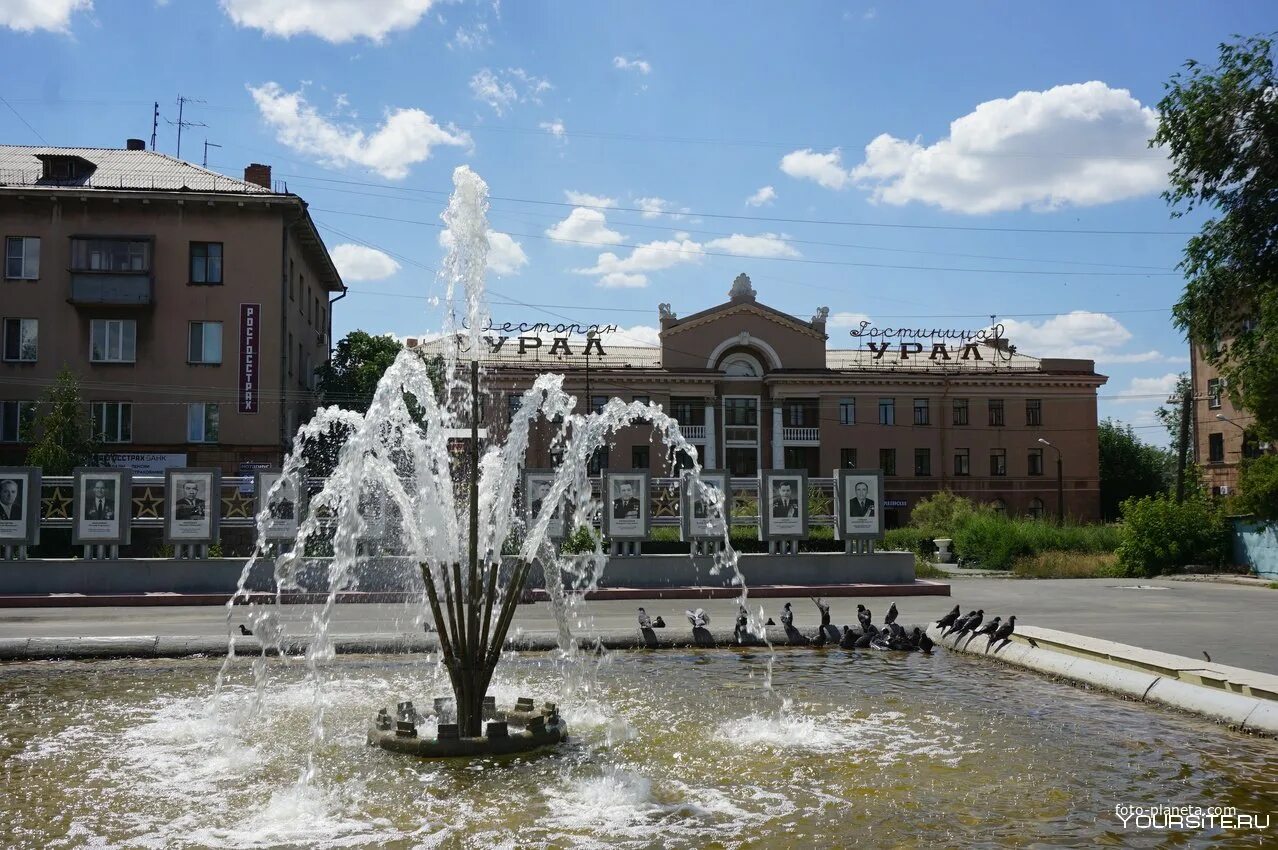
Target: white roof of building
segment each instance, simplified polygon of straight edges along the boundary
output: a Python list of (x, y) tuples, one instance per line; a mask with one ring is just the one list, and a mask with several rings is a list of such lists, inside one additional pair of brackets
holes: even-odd
[[(250, 194), (271, 194), (270, 189), (236, 178), (229, 177), (155, 151), (102, 148), (73, 148), (0, 145), (0, 187), (71, 188), (94, 190), (181, 191)], [(44, 166), (41, 157), (79, 157), (95, 166), (87, 175), (75, 180), (43, 180)]]

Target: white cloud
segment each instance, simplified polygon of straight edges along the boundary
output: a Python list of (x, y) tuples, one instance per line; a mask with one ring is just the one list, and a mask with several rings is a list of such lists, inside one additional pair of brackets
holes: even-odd
[(641, 209), (641, 216), (646, 219), (652, 219), (665, 215), (676, 220), (684, 218), (691, 210), (686, 207), (676, 209), (673, 202), (659, 197), (644, 197), (635, 199), (636, 206)]
[(860, 328), (862, 321), (871, 321), (871, 317), (867, 314), (856, 312), (836, 312), (830, 314), (827, 319), (827, 331), (838, 329), (845, 329)]
[(1037, 357), (1054, 357), (1088, 359), (1099, 359), (1130, 340), (1133, 334), (1109, 314), (1084, 311), (1074, 311), (1051, 317), (1041, 322), (1004, 319), (998, 320), (1004, 327), (1004, 334), (1022, 353)]
[(453, 37), (448, 43), (448, 48), (456, 50), (465, 50), (485, 48), (493, 43), (489, 33), (488, 24), (483, 21), (470, 28), (458, 27)]
[(620, 272), (612, 272), (602, 276), (596, 284), (603, 288), (642, 288), (647, 286), (647, 277), (642, 274), (631, 274)]
[(1165, 355), (1156, 349), (1144, 352), (1126, 353), (1105, 352), (1095, 359), (1098, 363), (1115, 364), (1143, 363), (1150, 362), (1173, 363), (1188, 363), (1188, 357), (1184, 357), (1172, 355)]
[(575, 205), (590, 207), (615, 207), (617, 203), (616, 199), (608, 197), (589, 194), (572, 190), (565, 190), (564, 194), (568, 202)]
[(408, 29), (416, 25), (433, 4), (435, 0), (221, 0), (221, 7), (237, 26), (258, 29), (268, 35), (287, 38), (295, 35), (310, 34), (335, 44), (362, 38), (379, 42), (390, 32)]
[(1111, 399), (1118, 403), (1137, 403), (1148, 404), (1152, 401), (1160, 402), (1168, 397), (1174, 391), (1179, 379), (1179, 373), (1168, 373), (1157, 377), (1141, 377), (1133, 378), (1127, 388), (1117, 398)]
[(658, 328), (644, 325), (638, 325), (625, 328), (621, 328), (615, 333), (604, 335), (603, 342), (605, 346), (611, 342), (619, 345), (656, 347), (660, 345), (660, 332)]
[(536, 77), (519, 68), (509, 68), (504, 71), (494, 71), (488, 68), (483, 68), (470, 79), (469, 86), (475, 98), (489, 105), (498, 115), (502, 115), (507, 108), (517, 103), (531, 101), (539, 104), (539, 96), (553, 87), (548, 80)]
[(291, 149), (338, 167), (360, 165), (390, 179), (401, 179), (407, 175), (411, 165), (428, 159), (434, 145), (470, 146), (470, 136), (450, 125), (442, 127), (423, 111), (415, 108), (399, 108), (388, 112), (382, 124), (371, 135), (353, 126), (339, 124), (322, 115), (307, 102), (302, 92), (286, 92), (273, 81), (249, 89), (262, 117), (275, 131), (277, 140)]
[(754, 207), (759, 207), (770, 204), (776, 199), (777, 194), (773, 186), (767, 185), (760, 188), (745, 201), (746, 205)]
[[(488, 229), (487, 234), (489, 244), (488, 269), (498, 275), (505, 276), (518, 274), (523, 266), (528, 264), (528, 258), (521, 245), (508, 234)], [(440, 246), (446, 250), (451, 249), (453, 242), (453, 236), (450, 229), (445, 229), (440, 232), (438, 239)]]
[(613, 62), (614, 68), (627, 71), (632, 70), (644, 75), (648, 75), (651, 70), (651, 66), (649, 62), (638, 57), (631, 59), (619, 55), (614, 57)]
[(20, 32), (30, 32), (41, 30), (63, 33), (68, 32), (72, 14), (78, 11), (91, 11), (93, 7), (91, 0), (0, 0), (0, 25)]
[(539, 122), (539, 128), (548, 132), (557, 139), (562, 141), (566, 141), (566, 128), (562, 119), (556, 119), (553, 121)]
[(343, 279), (347, 281), (368, 281), (384, 279), (393, 275), (400, 269), (400, 264), (383, 251), (362, 245), (346, 243), (337, 245), (330, 251), (331, 257)]
[(788, 237), (784, 234), (763, 233), (755, 235), (733, 234), (731, 236), (718, 238), (705, 243), (705, 250), (729, 253), (752, 257), (797, 257), (802, 255), (787, 242)]
[(566, 218), (545, 231), (546, 235), (557, 241), (580, 242), (599, 244), (618, 244), (626, 239), (623, 235), (607, 227), (605, 214), (599, 210), (582, 207), (575, 207)]
[(575, 273), (586, 275), (600, 275), (598, 285), (605, 287), (642, 287), (647, 285), (646, 272), (664, 270), (680, 264), (700, 262), (704, 255), (701, 244), (686, 239), (650, 242), (635, 246), (629, 255), (623, 258), (612, 252), (605, 252), (599, 255), (594, 267), (574, 269)]
[(844, 168), (841, 158), (841, 150), (837, 147), (826, 153), (819, 153), (809, 149), (797, 150), (787, 154), (780, 160), (780, 168), (782, 172), (796, 179), (811, 180), (826, 188), (839, 190), (851, 185), (851, 174)]
[(873, 200), (895, 205), (919, 202), (957, 212), (978, 214), (1027, 208), (1038, 210), (1102, 204), (1158, 192), (1167, 184), (1168, 163), (1162, 154), (1148, 149), (1147, 142), (1157, 128), (1157, 115), (1124, 89), (1114, 89), (1099, 81), (1053, 87), (1045, 91), (1022, 91), (1012, 97), (987, 101), (951, 123), (949, 136), (931, 145), (881, 134), (865, 147), (865, 160), (849, 172), (856, 185), (871, 190)]

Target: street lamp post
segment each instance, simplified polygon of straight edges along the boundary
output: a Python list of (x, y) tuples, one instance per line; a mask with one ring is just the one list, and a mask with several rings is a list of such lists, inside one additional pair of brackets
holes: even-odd
[(1058, 523), (1063, 525), (1065, 520), (1062, 453), (1059, 448), (1044, 438), (1038, 438), (1038, 442), (1055, 450), (1057, 455), (1057, 478), (1058, 512)]

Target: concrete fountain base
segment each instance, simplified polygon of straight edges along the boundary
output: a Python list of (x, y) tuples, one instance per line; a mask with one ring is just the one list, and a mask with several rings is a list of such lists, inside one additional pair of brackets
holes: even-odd
[[(524, 754), (556, 746), (568, 740), (567, 724), (558, 713), (555, 704), (547, 703), (541, 711), (533, 709), (531, 700), (522, 699), (510, 710), (498, 711), (489, 697), (484, 706), (485, 735), (480, 737), (461, 737), (456, 724), (438, 723), (436, 738), (417, 737), (417, 722), (426, 719), (417, 716), (410, 703), (401, 704), (398, 722), (392, 720), (384, 708), (367, 731), (367, 743), (385, 750), (425, 758), (464, 758)], [(438, 700), (437, 708), (446, 700)], [(510, 731), (514, 726), (521, 731)]]

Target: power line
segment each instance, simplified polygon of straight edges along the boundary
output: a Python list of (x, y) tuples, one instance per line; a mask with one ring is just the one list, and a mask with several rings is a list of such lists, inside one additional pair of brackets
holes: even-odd
[(8, 109), (46, 146), (50, 143), (23, 117), (9, 101), (0, 96), (0, 102), (3, 102)]

